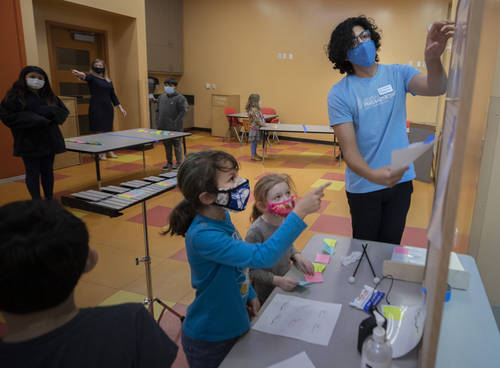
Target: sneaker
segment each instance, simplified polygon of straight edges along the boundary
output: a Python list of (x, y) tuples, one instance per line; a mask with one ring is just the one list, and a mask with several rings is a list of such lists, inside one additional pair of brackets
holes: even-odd
[(183, 162), (178, 162), (172, 166), (172, 169), (175, 170), (179, 168), (182, 163)]
[(106, 155), (105, 153), (101, 153), (103, 154), (99, 154), (99, 159), (102, 160), (107, 160)]
[(166, 165), (162, 167), (162, 170), (166, 171), (167, 170), (171, 170), (173, 165), (171, 163), (167, 163)]
[(111, 152), (108, 152), (109, 157), (112, 158), (118, 158), (118, 157), (113, 151), (109, 151)]
[(255, 155), (251, 157), (251, 160), (256, 161), (260, 161), (263, 159), (259, 156)]

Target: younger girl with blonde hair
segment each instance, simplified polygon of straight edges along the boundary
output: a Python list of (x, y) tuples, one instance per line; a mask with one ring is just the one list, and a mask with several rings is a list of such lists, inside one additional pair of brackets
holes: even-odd
[[(255, 204), (254, 204), (251, 219), (252, 224), (247, 233), (245, 240), (251, 243), (261, 243), (266, 241), (281, 225), (287, 215), (294, 210), (296, 196), (294, 195), (295, 191), (294, 184), (290, 176), (283, 174), (271, 174), (263, 177), (257, 182), (254, 191)], [(297, 281), (284, 275), (290, 270), (290, 261), (294, 262), (297, 267), (305, 273), (310, 274), (314, 273), (314, 268), (312, 262), (301, 255), (299, 251), (291, 243), (290, 246), (282, 257), (271, 268), (256, 268), (250, 270), (250, 276), (252, 283), (261, 303), (263, 304), (276, 285), (286, 291), (292, 291), (297, 285)]]

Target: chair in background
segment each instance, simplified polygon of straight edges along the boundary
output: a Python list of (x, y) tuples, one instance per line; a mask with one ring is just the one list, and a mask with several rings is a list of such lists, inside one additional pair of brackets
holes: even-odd
[(243, 120), (242, 118), (242, 125), (240, 128), (240, 138), (241, 136), (240, 145), (241, 145), (246, 138), (246, 142), (248, 143), (249, 134), (250, 130), (250, 123), (248, 118), (244, 118)]
[(238, 118), (227, 116), (230, 114), (236, 114), (237, 112), (236, 108), (230, 107), (225, 107), (224, 109), (224, 113), (226, 116), (228, 123), (228, 129), (223, 140), (224, 141), (227, 137), (228, 141), (230, 141), (232, 133), (234, 133), (236, 138), (241, 145), (241, 138), (239, 134), (239, 130), (242, 124), (243, 123), (240, 123)]
[[(273, 132), (272, 134), (267, 136), (267, 144), (272, 145), (271, 141), (279, 143), (279, 138), (277, 134), (277, 132)], [(277, 116), (275, 108), (263, 107), (261, 110), (262, 114), (275, 115)], [(280, 124), (280, 121), (278, 116), (267, 122), (269, 123), (276, 124)]]

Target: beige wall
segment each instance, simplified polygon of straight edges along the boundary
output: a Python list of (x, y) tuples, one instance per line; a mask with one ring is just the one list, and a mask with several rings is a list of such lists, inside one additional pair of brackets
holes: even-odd
[(484, 48), (488, 50), (489, 69), (484, 70), (486, 75), (479, 85), (482, 97), (477, 118), (487, 122), (486, 130), (484, 136), (484, 147), (482, 154), (479, 178), (475, 178), (477, 183), (477, 196), (474, 211), (470, 214), (473, 218), (471, 229), (469, 253), (476, 258), (477, 264), (490, 301), (492, 305), (500, 306), (500, 288), (497, 283), (500, 276), (500, 270), (498, 266), (500, 262), (499, 230), (500, 206), (500, 154), (500, 48), (498, 21), (500, 14), (500, 1), (488, 1), (487, 5), (488, 9), (484, 21), (490, 23), (488, 36), (485, 40)]
[[(383, 33), (380, 58), (383, 63), (404, 63), (422, 61), (428, 24), (447, 17), (449, 0), (424, 0), (417, 2), (390, 0), (363, 1), (357, 0), (346, 2), (326, 0), (276, 0), (272, 1), (254, 0), (213, 1), (195, 0), (184, 0), (184, 73), (181, 85), (183, 92), (196, 95), (196, 126), (210, 128), (210, 97), (211, 93), (224, 94), (240, 94), (241, 108), (245, 105), (249, 93), (261, 93), (263, 105), (276, 108), (283, 122), (328, 125), (326, 97), (331, 86), (342, 78), (338, 72), (333, 70), (324, 50), (334, 26), (347, 17), (363, 13), (374, 18)], [(414, 121), (436, 122), (438, 98), (414, 97), (408, 96), (408, 118)], [(293, 60), (279, 60), (276, 55), (281, 52), (293, 53)], [(207, 82), (216, 84), (216, 90), (204, 89)]]
[(135, 0), (112, 0), (103, 1), (81, 0), (21, 0), (21, 5), (26, 46), (28, 59), (28, 63), (41, 66), (50, 75), (50, 66), (46, 30), (46, 21), (58, 22), (77, 27), (90, 28), (106, 32), (110, 75), (121, 103), (127, 109), (128, 115), (125, 119), (119, 114), (115, 114), (114, 129), (128, 129), (136, 127), (149, 125), (147, 86), (147, 64), (144, 2)]

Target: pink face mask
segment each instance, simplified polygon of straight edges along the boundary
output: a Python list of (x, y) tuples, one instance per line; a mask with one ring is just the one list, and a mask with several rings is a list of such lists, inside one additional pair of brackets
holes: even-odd
[(292, 212), (295, 206), (295, 200), (296, 196), (291, 196), (290, 198), (284, 201), (275, 203), (269, 202), (267, 202), (267, 206), (268, 210), (271, 214), (275, 214), (280, 216), (285, 217), (291, 212)]

